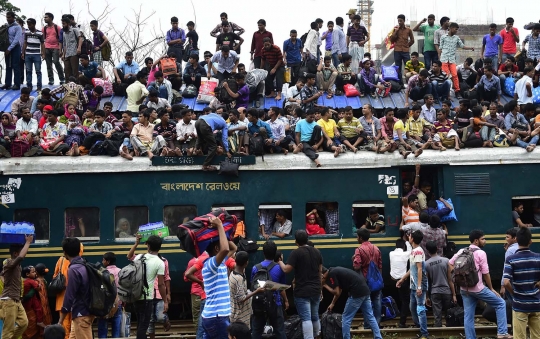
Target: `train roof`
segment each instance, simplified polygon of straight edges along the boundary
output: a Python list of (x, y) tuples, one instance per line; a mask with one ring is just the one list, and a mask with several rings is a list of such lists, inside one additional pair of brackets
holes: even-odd
[[(411, 154), (406, 160), (400, 156), (397, 151), (392, 154), (378, 154), (360, 151), (356, 154), (349, 152), (342, 154), (337, 158), (333, 158), (333, 153), (325, 152), (319, 153), (319, 158), (324, 167), (316, 169), (315, 164), (303, 154), (266, 154), (263, 161), (261, 157), (256, 157), (256, 163), (252, 165), (241, 165), (240, 171), (307, 170), (327, 170), (346, 169), (383, 168), (415, 165), (419, 163), (423, 165), (448, 165), (452, 166), (479, 165), (507, 165), (540, 163), (540, 151), (536, 150), (530, 153), (519, 147), (511, 147), (509, 148), (486, 148), (464, 149), (457, 151), (450, 149), (444, 152), (429, 150), (425, 151), (420, 157), (416, 158)], [(58, 157), (44, 156), (40, 157), (0, 159), (0, 170), (3, 175), (19, 175), (79, 173), (112, 173), (177, 171), (200, 170), (200, 165), (162, 166), (153, 166), (147, 157), (136, 157), (132, 162), (119, 157), (102, 156)]]

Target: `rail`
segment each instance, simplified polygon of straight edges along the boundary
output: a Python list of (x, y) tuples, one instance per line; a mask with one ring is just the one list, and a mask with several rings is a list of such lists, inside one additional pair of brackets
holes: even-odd
[[(190, 339), (196, 337), (195, 333), (196, 331), (195, 327), (191, 321), (176, 321), (171, 324), (170, 330), (166, 332), (156, 327), (155, 339)], [(387, 321), (382, 324), (381, 331), (383, 338), (388, 339), (418, 339), (419, 329), (414, 327), (404, 328), (393, 327), (397, 324), (398, 318), (394, 321)], [(433, 327), (433, 316), (428, 316), (428, 327), (431, 338), (465, 338), (465, 331), (464, 327)], [(497, 335), (497, 326), (480, 316), (475, 316), (475, 328), (477, 337), (493, 337)], [(352, 323), (351, 332), (353, 339), (367, 338), (373, 335), (371, 330), (366, 330), (362, 328), (363, 318), (355, 318)], [(136, 324), (132, 322), (131, 326), (132, 334), (136, 329)], [(97, 335), (97, 326), (94, 324), (94, 331)], [(135, 336), (130, 336), (129, 339), (135, 339)], [(116, 338), (120, 339), (126, 338)]]

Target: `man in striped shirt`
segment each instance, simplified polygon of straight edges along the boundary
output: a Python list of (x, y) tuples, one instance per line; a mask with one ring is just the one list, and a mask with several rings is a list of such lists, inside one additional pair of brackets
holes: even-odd
[[(267, 70), (268, 74), (266, 78), (265, 91), (267, 97), (275, 97), (276, 100), (281, 100), (281, 93), (285, 69), (283, 63), (283, 55), (281, 49), (277, 45), (273, 44), (269, 37), (265, 37), (263, 40), (264, 46), (261, 55), (261, 68)], [(274, 89), (274, 79), (276, 79), (277, 95)]]
[(403, 207), (402, 208), (402, 225), (404, 225), (415, 222), (419, 222), (419, 215), (418, 208), (419, 210), (418, 202), (418, 198), (416, 194), (412, 194), (407, 197), (404, 197), (402, 200)]
[(228, 279), (227, 268), (225, 264), (229, 250), (229, 244), (220, 218), (211, 217), (211, 227), (215, 227), (218, 231), (219, 236), (219, 240), (208, 244), (207, 251), (210, 257), (204, 262), (202, 273), (204, 284), (204, 290), (207, 296), (205, 305), (202, 314), (202, 323), (205, 338), (228, 339), (227, 328), (230, 323), (229, 316), (231, 315), (230, 294)]
[(517, 241), (519, 247), (515, 254), (511, 255), (505, 260), (504, 275), (503, 274), (505, 290), (512, 295), (513, 323), (513, 334), (515, 339), (527, 339), (527, 325), (529, 328), (531, 338), (536, 338), (540, 337), (540, 290), (538, 284), (540, 280), (540, 254), (533, 252), (529, 248), (532, 242), (532, 234), (528, 228), (519, 228), (516, 235)]
[(36, 20), (32, 18), (27, 19), (28, 28), (25, 32), (25, 36), (24, 45), (22, 51), (22, 57), (24, 60), (26, 65), (27, 87), (32, 88), (32, 68), (35, 67), (37, 79), (37, 90), (40, 91), (42, 87), (42, 82), (41, 63), (45, 56), (45, 51), (44, 40), (42, 31), (36, 30)]

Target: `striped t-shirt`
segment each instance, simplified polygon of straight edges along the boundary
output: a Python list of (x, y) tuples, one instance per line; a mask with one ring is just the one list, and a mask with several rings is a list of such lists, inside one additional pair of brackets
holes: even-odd
[(406, 224), (417, 222), (419, 222), (419, 214), (417, 211), (410, 207), (404, 207), (403, 205), (402, 210), (402, 215), (403, 223)]
[(515, 254), (509, 256), (505, 261), (503, 278), (510, 280), (514, 290), (512, 306), (513, 310), (517, 312), (529, 313), (536, 312), (540, 312), (540, 289), (536, 286), (536, 282), (540, 281), (540, 254), (533, 252), (528, 249), (518, 249)]
[(243, 301), (248, 293), (246, 276), (243, 274), (237, 273), (233, 271), (229, 277), (229, 284), (231, 297), (230, 301), (231, 307), (231, 311), (230, 322), (240, 321), (250, 327), (250, 319), (252, 311), (252, 304), (250, 299)]
[(202, 269), (202, 273), (204, 284), (204, 290), (207, 296), (206, 301), (202, 315), (203, 318), (223, 317), (230, 316), (231, 312), (230, 301), (230, 293), (228, 279), (227, 268), (225, 264), (226, 258), (223, 261), (218, 267), (215, 256), (206, 260)]
[(29, 29), (25, 30), (25, 40), (27, 45), (26, 52), (24, 52), (28, 55), (40, 55), (41, 53), (41, 45), (44, 41), (43, 39), (43, 35), (42, 31), (38, 30), (34, 31), (36, 32), (31, 32)]

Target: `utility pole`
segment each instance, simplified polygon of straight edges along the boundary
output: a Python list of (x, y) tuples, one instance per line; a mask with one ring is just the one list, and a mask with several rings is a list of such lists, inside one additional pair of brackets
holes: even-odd
[[(358, 15), (360, 15), (361, 19), (365, 24), (368, 31), (371, 35), (372, 18), (372, 15), (374, 11), (373, 5), (374, 1), (375, 0), (358, 0)], [(370, 39), (367, 44), (367, 48), (366, 52), (371, 52), (371, 42), (372, 40)]]

